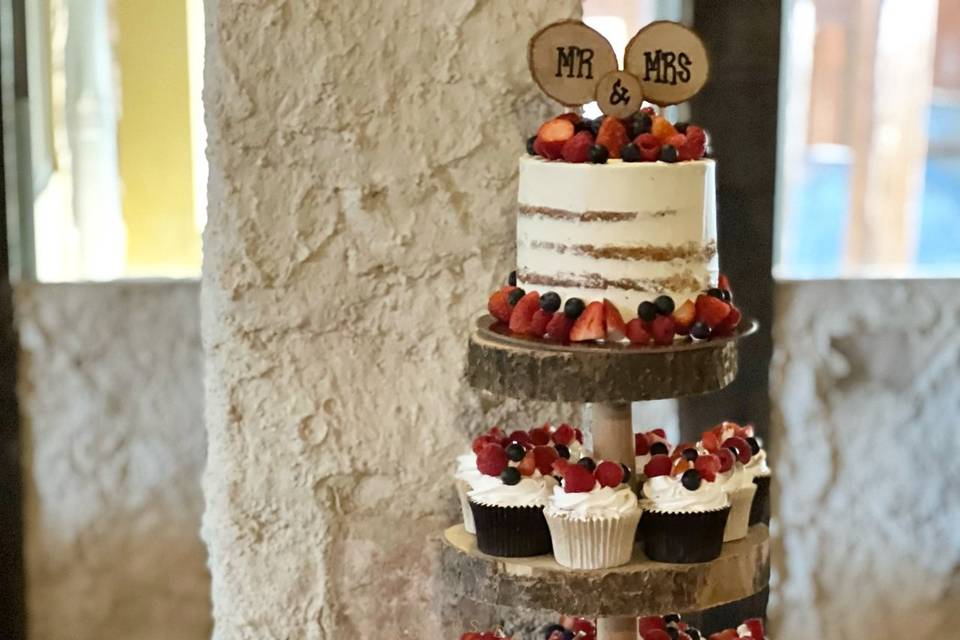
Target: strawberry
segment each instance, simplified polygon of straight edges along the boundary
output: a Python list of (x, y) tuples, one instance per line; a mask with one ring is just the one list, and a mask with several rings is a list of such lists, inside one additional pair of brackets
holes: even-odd
[(677, 134), (677, 132), (673, 125), (663, 116), (655, 116), (652, 123), (651, 132), (662, 144), (666, 144), (666, 140)]
[(502, 471), (508, 466), (508, 459), (505, 451), (503, 447), (496, 443), (487, 443), (481, 450), (477, 456), (477, 466), (479, 471), (485, 475), (494, 476), (499, 476)]
[(534, 314), (539, 308), (539, 293), (536, 291), (532, 291), (525, 294), (515, 306), (509, 322), (509, 327), (511, 332), (519, 334), (527, 334), (531, 326)]
[(590, 620), (583, 618), (576, 618), (573, 623), (571, 630), (575, 634), (574, 637), (583, 640), (596, 640), (596, 628)]
[(565, 493), (582, 493), (591, 491), (595, 485), (594, 475), (584, 467), (578, 464), (570, 464), (566, 467), (563, 479), (563, 485)]
[(557, 427), (557, 428), (552, 435), (553, 442), (557, 444), (570, 445), (575, 438), (575, 433), (574, 428), (569, 425), (564, 423)]
[(697, 321), (701, 321), (708, 325), (711, 329), (719, 325), (727, 316), (730, 312), (731, 308), (729, 304), (713, 296), (702, 294), (698, 296), (695, 304), (697, 313), (696, 316)]
[(631, 344), (646, 345), (650, 343), (652, 338), (643, 322), (638, 318), (633, 318), (626, 326), (625, 333)]
[(609, 158), (620, 158), (620, 148), (629, 142), (626, 126), (619, 119), (612, 117), (607, 117), (603, 121), (597, 134), (596, 140), (596, 144), (604, 146), (609, 152)]
[(543, 337), (547, 327), (554, 314), (538, 308), (534, 313), (529, 327), (526, 334), (533, 337)]
[(550, 160), (560, 159), (564, 144), (574, 136), (575, 131), (574, 124), (567, 119), (555, 118), (542, 124), (538, 131), (534, 147), (538, 154)]
[(720, 459), (720, 472), (725, 472), (731, 469), (735, 463), (736, 459), (730, 449), (720, 448), (714, 454)]
[(703, 479), (709, 482), (715, 481), (716, 475), (720, 470), (721, 465), (719, 456), (711, 454), (704, 454), (697, 457), (694, 463), (694, 467), (700, 474)]
[(609, 299), (603, 299), (606, 327), (606, 340), (611, 341), (622, 341), (626, 336), (626, 325), (621, 314), (615, 305)]
[(734, 306), (730, 304), (730, 312), (713, 330), (712, 336), (725, 336), (732, 335), (742, 319), (742, 313)]
[(746, 626), (753, 640), (765, 640), (765, 632), (762, 619), (758, 618), (752, 618), (744, 621), (743, 625)]
[(672, 463), (668, 455), (659, 454), (653, 456), (644, 467), (643, 472), (648, 478), (666, 475), (669, 475), (672, 468)]
[(549, 445), (550, 439), (550, 431), (548, 425), (545, 424), (544, 426), (531, 429), (529, 433), (532, 444), (539, 446)]
[(661, 148), (661, 143), (659, 139), (651, 133), (645, 133), (636, 137), (634, 141), (635, 146), (639, 148), (642, 160), (646, 162), (656, 161), (659, 157)]
[(729, 278), (724, 274), (720, 274), (718, 281), (718, 288), (723, 290), (732, 291), (730, 285)]
[(647, 633), (656, 630), (666, 631), (666, 624), (662, 616), (646, 616), (638, 619), (638, 630), (641, 636), (645, 638)]
[(635, 442), (635, 455), (637, 456), (646, 455), (649, 451), (650, 444), (645, 434), (641, 433), (634, 434)]
[(588, 161), (590, 148), (594, 145), (594, 136), (590, 131), (584, 130), (577, 133), (565, 142), (561, 150), (561, 156), (566, 162), (573, 163), (583, 163)]
[(524, 457), (517, 466), (517, 469), (522, 476), (531, 476), (536, 469), (536, 464), (534, 451), (532, 449), (527, 451)]
[(559, 457), (554, 447), (550, 446), (536, 446), (533, 450), (537, 469), (544, 475), (550, 475), (553, 469), (553, 464)]
[(701, 436), (702, 443), (705, 449), (710, 452), (716, 452), (720, 447), (720, 442), (717, 436), (711, 431), (705, 431)]
[(671, 475), (681, 475), (692, 467), (691, 463), (683, 457), (679, 457), (673, 460), (673, 464), (671, 470)]
[(738, 459), (741, 463), (746, 464), (752, 456), (752, 452), (748, 443), (742, 438), (734, 436), (723, 440), (722, 447), (727, 448), (732, 447), (736, 449)]
[(616, 488), (623, 482), (624, 474), (623, 467), (619, 463), (607, 460), (600, 463), (593, 472), (596, 479), (602, 487)]
[(675, 332), (674, 322), (671, 316), (667, 315), (660, 315), (655, 318), (651, 324), (651, 332), (654, 341), (657, 345), (666, 346), (673, 344)]
[(571, 329), (569, 339), (573, 342), (578, 342), (605, 339), (605, 311), (603, 302), (595, 301), (590, 303), (576, 321)]
[(564, 342), (568, 340), (571, 328), (575, 322), (567, 317), (563, 312), (559, 313), (555, 313), (546, 328), (546, 334), (548, 338), (559, 341)]
[(494, 317), (501, 322), (508, 323), (513, 310), (513, 306), (509, 304), (509, 294), (516, 287), (505, 286), (492, 294), (488, 301), (488, 312)]
[(688, 335), (690, 329), (696, 318), (696, 308), (693, 301), (688, 300), (675, 309), (672, 315), (674, 322), (674, 326), (675, 332), (679, 335)]

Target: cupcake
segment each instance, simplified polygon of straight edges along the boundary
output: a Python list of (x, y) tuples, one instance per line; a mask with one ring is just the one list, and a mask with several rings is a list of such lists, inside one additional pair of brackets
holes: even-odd
[(772, 473), (767, 463), (767, 455), (760, 440), (751, 434), (746, 440), (751, 449), (751, 458), (744, 466), (745, 471), (757, 488), (752, 504), (749, 519), (749, 525), (760, 523), (769, 525), (771, 512), (770, 501), (770, 486)]
[(700, 451), (712, 453), (719, 457), (721, 464), (716, 480), (728, 495), (731, 503), (731, 508), (724, 534), (724, 542), (741, 539), (746, 536), (749, 528), (750, 511), (757, 488), (751, 477), (745, 470), (745, 463), (750, 461), (751, 453), (750, 446), (744, 438), (747, 434), (747, 430), (732, 422), (725, 422), (704, 433), (698, 447)]
[(626, 482), (628, 478), (623, 466), (618, 462), (604, 461), (597, 465), (589, 458), (582, 458), (577, 464), (561, 463), (556, 464), (556, 472), (561, 475), (561, 484), (555, 487), (544, 512), (550, 532), (555, 560), (563, 566), (574, 569), (595, 569), (615, 567), (630, 562), (638, 522), (642, 513), (635, 494)]
[(682, 621), (680, 614), (668, 614), (663, 616), (646, 616), (638, 619), (638, 635), (641, 640), (668, 640), (675, 638), (686, 640), (706, 640), (707, 636), (694, 627)]
[(644, 512), (639, 529), (645, 553), (651, 560), (675, 563), (692, 563), (709, 561), (719, 556), (722, 548), (724, 530), (730, 510), (730, 502), (722, 487), (715, 481), (720, 462), (716, 455), (704, 454), (692, 462), (681, 456), (672, 461), (668, 455), (654, 455), (644, 468), (646, 479), (643, 484), (641, 506)]

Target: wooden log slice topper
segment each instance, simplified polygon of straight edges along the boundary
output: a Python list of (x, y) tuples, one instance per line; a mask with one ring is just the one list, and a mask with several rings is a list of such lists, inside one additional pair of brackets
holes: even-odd
[(479, 318), (469, 340), (466, 377), (471, 386), (508, 397), (575, 402), (605, 402), (618, 403), (679, 397), (716, 391), (731, 383), (737, 374), (737, 340), (756, 332), (756, 321), (745, 320), (734, 336), (702, 342), (662, 347), (636, 347), (618, 344), (559, 344), (546, 340), (511, 336), (504, 326), (487, 314)]
[(537, 32), (531, 39), (528, 46), (528, 64), (534, 80), (548, 96), (567, 106), (578, 106), (593, 100), (598, 82), (602, 77), (618, 68), (616, 55), (610, 43), (598, 32), (581, 22), (572, 19), (551, 24)]
[(662, 106), (684, 102), (700, 91), (709, 78), (709, 62), (705, 47), (695, 32), (675, 22), (659, 21), (650, 24), (639, 31), (626, 46), (624, 57), (624, 69), (636, 76), (642, 84), (645, 100)]

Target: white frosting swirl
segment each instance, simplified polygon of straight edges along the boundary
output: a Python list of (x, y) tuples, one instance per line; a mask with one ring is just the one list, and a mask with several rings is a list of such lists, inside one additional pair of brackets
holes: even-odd
[(601, 487), (597, 483), (592, 491), (586, 492), (568, 493), (560, 486), (556, 486), (546, 508), (545, 513), (567, 517), (578, 520), (619, 518), (634, 512), (639, 509), (637, 497), (628, 485), (622, 485), (618, 488)]
[(745, 473), (749, 476), (751, 481), (757, 477), (766, 477), (771, 475), (771, 471), (767, 463), (766, 451), (761, 448), (758, 453), (751, 457), (750, 461), (745, 466)]
[(499, 477), (483, 476), (468, 494), (469, 499), (476, 503), (488, 506), (546, 506), (556, 482), (554, 478), (549, 476), (536, 476), (524, 477), (515, 485), (507, 485), (502, 482)]
[(477, 467), (477, 456), (473, 453), (469, 453), (458, 456), (456, 460), (456, 469), (454, 477), (467, 483), (471, 488), (475, 488), (483, 476)]
[(719, 484), (728, 494), (748, 486), (752, 484), (753, 476), (749, 475), (745, 470), (745, 466), (737, 461), (727, 472), (718, 472), (715, 484)]
[(669, 512), (694, 513), (717, 510), (729, 505), (729, 500), (726, 493), (720, 485), (716, 482), (701, 481), (700, 485), (696, 491), (690, 491), (682, 485), (680, 477), (664, 476), (659, 476), (646, 479), (642, 491), (644, 499), (640, 502), (642, 509)]

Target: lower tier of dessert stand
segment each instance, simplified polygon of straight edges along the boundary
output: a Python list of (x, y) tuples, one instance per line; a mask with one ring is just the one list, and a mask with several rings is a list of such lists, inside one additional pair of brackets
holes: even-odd
[(475, 536), (466, 532), (462, 525), (452, 526), (443, 533), (442, 566), (445, 619), (451, 620), (451, 632), (468, 620), (484, 628), (508, 622), (513, 633), (532, 632), (554, 622), (560, 613), (597, 619), (599, 640), (637, 640), (637, 617), (677, 612), (688, 623), (708, 633), (735, 626), (748, 617), (765, 617), (768, 594), (769, 566), (768, 528), (762, 524), (753, 525), (744, 539), (724, 544), (720, 557), (708, 563), (674, 564), (646, 560), (638, 545), (630, 563), (616, 568), (597, 570), (573, 570), (562, 567), (550, 555), (527, 558), (503, 558), (486, 555), (477, 549)]

